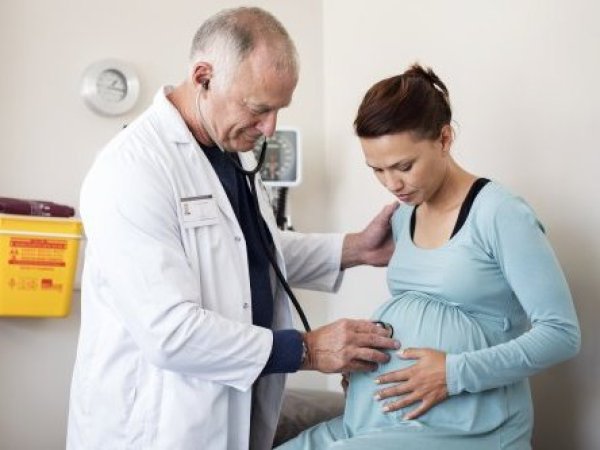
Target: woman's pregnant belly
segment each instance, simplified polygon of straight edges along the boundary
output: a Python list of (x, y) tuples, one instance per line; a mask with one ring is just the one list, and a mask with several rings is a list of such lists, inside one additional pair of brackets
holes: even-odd
[[(450, 434), (476, 434), (489, 432), (503, 423), (507, 419), (505, 392), (503, 388), (496, 389), (474, 394), (464, 393), (450, 397), (415, 420), (406, 421), (401, 418), (409, 411), (415, 408), (415, 404), (392, 413), (385, 413), (381, 410), (385, 401), (376, 401), (373, 397), (376, 391), (389, 385), (376, 385), (373, 380), (381, 374), (405, 368), (415, 364), (416, 360), (405, 360), (390, 352), (391, 360), (386, 364), (380, 365), (376, 372), (352, 374), (348, 388), (344, 421), (349, 436), (394, 427), (427, 428)], [(382, 305), (374, 314), (373, 319), (390, 323), (394, 329), (394, 338), (400, 341), (403, 348), (430, 348), (449, 353), (459, 353), (483, 349), (489, 347), (488, 340), (478, 322), (454, 305), (418, 292), (405, 292)]]

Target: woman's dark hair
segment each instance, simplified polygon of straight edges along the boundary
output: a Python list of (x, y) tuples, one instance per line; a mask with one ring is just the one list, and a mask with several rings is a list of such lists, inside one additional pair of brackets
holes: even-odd
[(440, 135), (442, 127), (450, 123), (452, 116), (448, 91), (445, 85), (430, 68), (425, 69), (418, 64), (414, 64), (406, 71), (400, 75), (379, 81), (369, 89), (361, 103), (354, 124), (357, 135), (362, 138), (372, 138), (404, 132), (411, 132), (421, 139), (437, 139)]

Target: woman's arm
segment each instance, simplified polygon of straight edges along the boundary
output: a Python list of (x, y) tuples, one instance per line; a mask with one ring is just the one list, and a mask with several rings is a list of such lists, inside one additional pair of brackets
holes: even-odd
[(448, 354), (446, 360), (447, 382), (449, 394), (453, 395), (462, 392), (478, 392), (518, 381), (550, 366), (574, 356), (580, 349), (580, 330), (570, 292), (562, 270), (540, 224), (527, 204), (519, 199), (510, 198), (503, 202), (497, 209), (492, 221), (490, 233), (491, 249), (516, 297), (531, 323), (531, 329), (511, 341), (485, 349), (457, 354)]

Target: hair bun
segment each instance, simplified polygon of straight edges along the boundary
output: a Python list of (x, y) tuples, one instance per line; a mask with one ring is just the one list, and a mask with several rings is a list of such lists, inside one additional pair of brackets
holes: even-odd
[(412, 133), (419, 139), (438, 139), (441, 134), (443, 127), (450, 124), (452, 119), (452, 114), (448, 91), (445, 85), (430, 68), (424, 69), (420, 64), (414, 64), (403, 73), (380, 81), (374, 84), (365, 95), (358, 110), (354, 124), (357, 135), (362, 138), (371, 138), (408, 131)]
[(404, 76), (411, 76), (420, 78), (426, 80), (437, 90), (444, 95), (445, 98), (448, 99), (449, 93), (445, 85), (430, 67), (424, 69), (419, 63), (414, 63), (409, 69), (404, 72)]

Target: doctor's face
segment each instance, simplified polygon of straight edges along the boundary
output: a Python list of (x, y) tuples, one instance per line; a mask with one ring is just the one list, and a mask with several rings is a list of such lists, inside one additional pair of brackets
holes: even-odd
[(209, 123), (213, 136), (224, 149), (231, 151), (247, 151), (252, 149), (257, 141), (262, 136), (269, 137), (273, 135), (276, 127), (278, 111), (289, 105), (298, 79), (295, 74), (276, 69), (267, 49), (258, 47), (236, 68), (228, 85), (217, 87), (213, 90), (206, 93), (206, 108), (207, 112), (205, 118)]
[(443, 130), (440, 138), (434, 140), (426, 139), (418, 139), (412, 132), (405, 132), (373, 138), (361, 138), (360, 140), (367, 165), (372, 168), (377, 178), (400, 202), (415, 205), (428, 201), (435, 196), (443, 182), (449, 159), (448, 151), (449, 147), (445, 140), (445, 135), (448, 131)]

